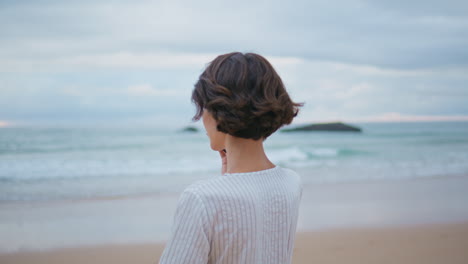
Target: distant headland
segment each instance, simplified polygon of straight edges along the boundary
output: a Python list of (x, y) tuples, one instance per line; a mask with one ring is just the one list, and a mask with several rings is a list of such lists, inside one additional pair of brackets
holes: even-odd
[[(298, 126), (297, 127), (281, 129), (280, 131), (283, 132), (310, 131), (332, 131), (355, 132), (362, 132), (362, 129), (358, 127), (342, 123), (343, 122), (332, 122), (328, 123), (317, 123), (308, 125)], [(192, 126), (187, 126), (179, 130), (181, 132), (190, 132), (195, 133), (199, 131), (198, 127)]]
[(306, 131), (333, 131), (354, 132), (362, 132), (361, 128), (342, 123), (343, 122), (332, 122), (330, 123), (319, 123), (302, 126), (291, 128), (286, 129), (282, 129), (281, 132), (287, 132)]

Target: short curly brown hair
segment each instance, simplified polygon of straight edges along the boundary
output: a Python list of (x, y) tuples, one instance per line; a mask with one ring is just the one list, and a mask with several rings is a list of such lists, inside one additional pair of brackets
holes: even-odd
[(272, 66), (264, 57), (254, 53), (247, 53), (233, 52), (218, 56), (211, 62), (200, 76), (194, 87), (191, 98), (198, 110), (192, 120), (196, 121), (200, 119), (205, 109), (212, 114), (217, 123), (217, 130), (238, 137), (257, 140), (261, 138), (265, 139), (285, 124), (290, 124), (298, 112), (303, 103), (296, 103), (291, 100), (285, 88), (281, 79)]

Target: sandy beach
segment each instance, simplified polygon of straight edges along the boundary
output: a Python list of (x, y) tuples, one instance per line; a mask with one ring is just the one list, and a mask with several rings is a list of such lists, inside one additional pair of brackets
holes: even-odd
[[(383, 264), (387, 263), (436, 264), (444, 263), (449, 264), (465, 264), (468, 260), (468, 222), (456, 223), (437, 224), (384, 228), (368, 228), (336, 229), (320, 231), (298, 232), (293, 257), (293, 263), (297, 264), (308, 263), (349, 263), (357, 263), (361, 264), (372, 263), (378, 263)], [(5, 254), (0, 255), (0, 263), (5, 264), (33, 263), (40, 264), (57, 264), (61, 263), (74, 264), (111, 263), (115, 264), (124, 263), (157, 263), (165, 244), (135, 244), (133, 245), (111, 245), (91, 247), (71, 248), (37, 252), (25, 252)]]
[[(433, 263), (464, 264), (468, 263), (468, 209), (464, 204), (468, 179), (467, 175), (458, 177), (440, 177), (399, 181), (308, 185), (304, 192), (293, 258), (293, 263), (360, 263), (395, 263), (428, 264)], [(173, 213), (169, 208), (175, 208), (175, 200), (158, 196), (149, 198), (140, 198), (106, 201), (87, 201), (78, 203), (15, 204), (0, 204), (0, 218), (6, 223), (10, 217), (11, 224), (3, 225), (2, 245), (6, 248), (10, 244), (17, 245), (16, 250), (0, 252), (0, 263), (5, 264), (45, 263), (50, 264), (67, 263), (71, 264), (114, 263), (157, 263), (164, 248), (164, 242), (125, 242), (120, 235), (124, 235), (129, 232), (146, 232), (150, 235), (160, 234), (163, 227), (168, 230)], [(59, 221), (69, 214), (71, 219), (80, 219), (101, 211), (105, 213), (108, 224), (94, 220), (87, 225), (77, 224), (67, 220), (63, 223)], [(48, 219), (39, 223), (50, 223), (50, 225), (19, 225), (17, 219), (35, 218)], [(85, 245), (68, 245), (64, 242), (74, 242), (77, 235), (88, 239)], [(111, 220), (127, 216), (136, 217), (133, 225)], [(69, 226), (70, 233), (63, 233), (65, 226)], [(107, 236), (107, 240), (96, 240), (100, 236)], [(37, 246), (33, 248), (25, 247), (21, 244)], [(92, 237), (91, 232), (98, 232), (96, 237)], [(100, 242), (94, 244), (90, 243), (93, 239)], [(143, 213), (153, 211), (154, 215)]]

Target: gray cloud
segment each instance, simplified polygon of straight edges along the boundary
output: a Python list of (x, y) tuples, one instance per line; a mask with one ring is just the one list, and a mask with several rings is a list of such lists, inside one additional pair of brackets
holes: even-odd
[[(0, 104), (0, 120), (58, 116), (90, 116), (92, 112), (107, 118), (113, 115), (165, 115), (169, 112), (187, 120), (193, 112), (188, 97), (193, 84), (204, 65), (217, 54), (234, 50), (258, 52), (278, 61), (275, 65), (297, 101), (307, 101), (301, 119), (355, 118), (397, 112), (415, 115), (468, 115), (468, 109), (462, 99), (467, 96), (468, 42), (468, 4), (463, 1), (342, 1), (338, 3), (327, 1), (239, 1), (227, 3), (220, 1), (87, 1), (50, 1), (0, 1)], [(123, 91), (135, 86), (133, 92), (149, 92), (148, 98), (135, 96), (129, 98)]]
[(281, 1), (258, 2), (238, 1), (231, 3), (224, 3), (217, 1), (199, 1), (195, 2), (163, 1), (150, 2), (120, 1), (109, 4), (105, 1), (90, 1), (69, 3), (61, 1), (19, 3), (9, 3), (0, 10), (3, 54), (14, 54), (18, 56), (65, 55), (80, 53), (94, 53), (125, 50), (134, 52), (160, 50), (183, 52), (221, 52), (229, 50), (248, 50), (253, 49), (273, 55), (295, 56), (318, 60), (327, 60), (395, 68), (425, 68), (466, 65), (468, 60), (468, 53), (465, 48), (468, 44), (468, 12), (463, 12), (468, 5), (462, 1), (440, 3), (389, 1), (346, 1), (339, 4), (326, 1), (296, 1), (288, 3)]

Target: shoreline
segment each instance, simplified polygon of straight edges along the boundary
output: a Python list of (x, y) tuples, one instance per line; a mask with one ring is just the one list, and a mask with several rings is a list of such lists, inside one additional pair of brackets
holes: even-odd
[[(293, 257), (293, 264), (312, 263), (405, 263), (420, 264), (443, 263), (460, 264), (465, 263), (468, 258), (468, 252), (465, 247), (468, 243), (468, 221), (462, 222), (410, 225), (412, 226), (336, 228), (326, 230), (298, 231), (296, 238)], [(0, 253), (0, 263), (7, 264), (27, 263), (50, 264), (67, 263), (71, 264), (114, 263), (157, 263), (164, 248), (165, 243), (141, 243), (137, 244), (111, 244), (96, 246), (75, 247), (38, 251), (22, 251), (11, 253)]]
[[(144, 243), (153, 244), (168, 240), (176, 205), (179, 195), (165, 194), (134, 197), (128, 197), (121, 199), (96, 199), (72, 201), (0, 203), (0, 254), (28, 250), (32, 251), (51, 250), (67, 247), (71, 248), (92, 247), (103, 245), (133, 243)], [(297, 233), (326, 232), (341, 229), (416, 227), (429, 224), (449, 224), (468, 220), (468, 207), (464, 204), (468, 197), (468, 175), (457, 177), (443, 177), (375, 182), (305, 184), (301, 203), (297, 229)]]

